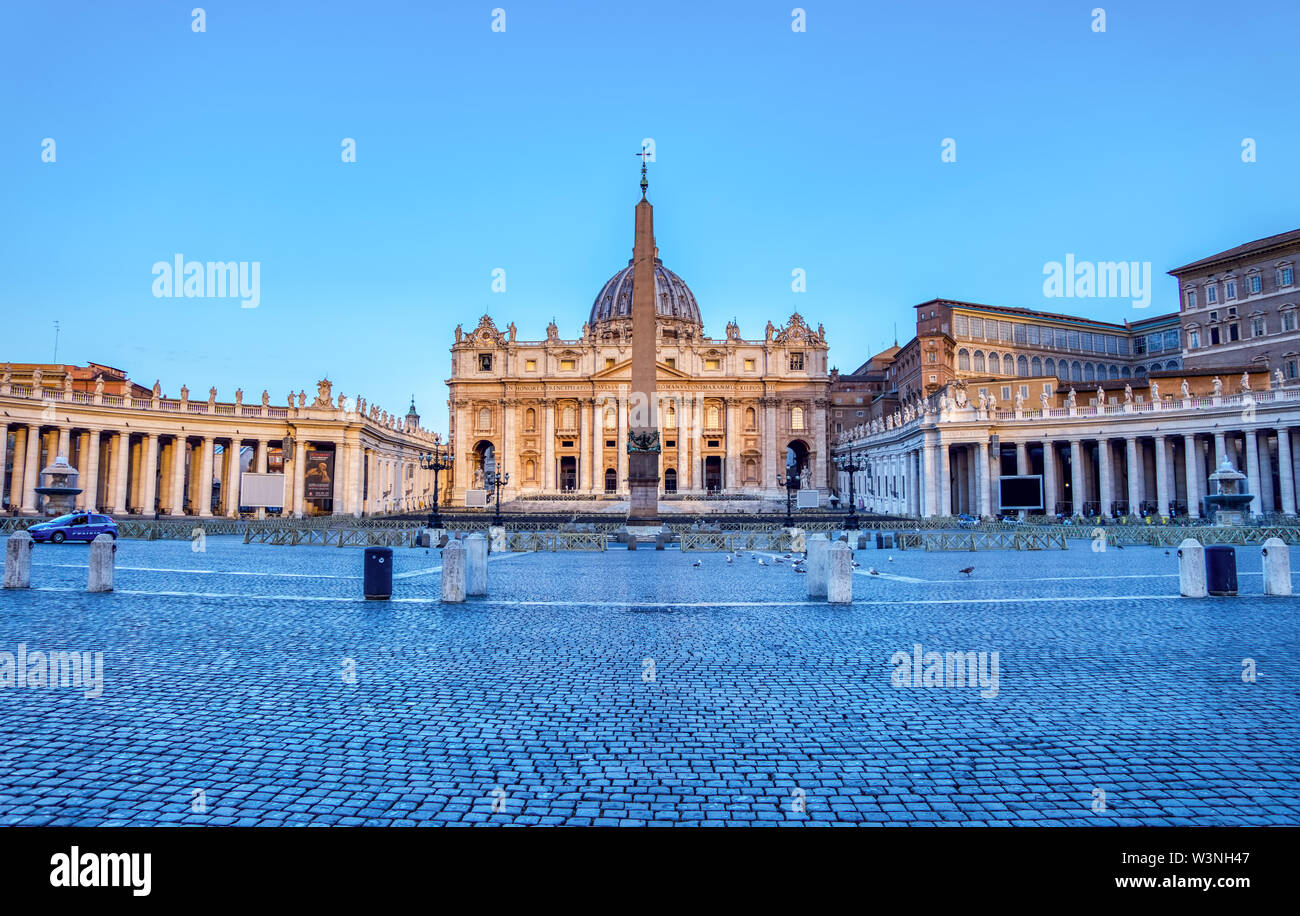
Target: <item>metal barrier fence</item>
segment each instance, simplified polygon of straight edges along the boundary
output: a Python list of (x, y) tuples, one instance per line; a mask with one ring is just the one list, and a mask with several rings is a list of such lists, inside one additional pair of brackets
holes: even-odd
[(548, 532), (519, 531), (506, 533), (505, 550), (512, 552), (561, 551), (605, 551), (607, 547), (607, 538), (605, 534), (597, 532)]
[(782, 529), (763, 531), (735, 532), (685, 532), (680, 535), (680, 550), (685, 551), (715, 551), (736, 552), (742, 550), (758, 550), (778, 552), (790, 552), (794, 540), (791, 535)]

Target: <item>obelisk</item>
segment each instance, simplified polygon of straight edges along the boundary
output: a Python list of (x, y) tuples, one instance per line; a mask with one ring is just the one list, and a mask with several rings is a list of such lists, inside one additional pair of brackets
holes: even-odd
[(660, 446), (656, 405), (656, 339), (657, 335), (655, 273), (656, 248), (653, 229), (653, 208), (646, 199), (647, 182), (645, 154), (642, 154), (641, 201), (636, 205), (633, 265), (631, 388), (629, 393), (628, 478), (630, 499), (628, 525), (650, 526), (658, 523), (657, 501), (658, 497)]

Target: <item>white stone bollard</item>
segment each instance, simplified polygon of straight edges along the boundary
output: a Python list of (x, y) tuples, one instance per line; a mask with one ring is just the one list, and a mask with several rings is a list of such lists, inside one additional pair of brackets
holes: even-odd
[(1184, 540), (1178, 547), (1180, 594), (1185, 597), (1202, 598), (1208, 596), (1204, 555), (1204, 548), (1198, 541), (1189, 538)]
[(465, 591), (468, 596), (486, 596), (488, 591), (487, 567), (488, 549), (488, 540), (483, 534), (475, 533), (465, 540), (467, 569)]
[(441, 600), (445, 603), (464, 603), (466, 596), (467, 553), (463, 541), (453, 540), (443, 549), (442, 562)]
[(112, 592), (114, 587), (115, 557), (116, 544), (114, 538), (106, 534), (99, 534), (90, 545), (88, 588), (88, 592)]
[(506, 531), (504, 526), (489, 526), (490, 552), (504, 552), (506, 549)]
[(831, 545), (825, 534), (818, 534), (807, 540), (807, 572), (806, 577), (808, 594), (809, 598), (823, 598), (827, 596), (829, 567), (828, 562), (828, 552)]
[(3, 581), (3, 588), (30, 588), (30, 573), (33, 538), (25, 531), (18, 531), (11, 535), (7, 541)]
[(829, 546), (827, 561), (828, 570), (827, 597), (829, 604), (851, 604), (853, 597), (852, 551), (847, 543), (841, 541)]
[(1289, 548), (1281, 539), (1274, 537), (1266, 540), (1262, 548), (1262, 557), (1265, 595), (1288, 596), (1293, 595), (1291, 570), (1289, 564)]

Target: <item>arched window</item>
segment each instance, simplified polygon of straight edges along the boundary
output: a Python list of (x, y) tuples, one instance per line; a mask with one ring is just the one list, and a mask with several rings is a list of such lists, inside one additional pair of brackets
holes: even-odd
[(1114, 380), (1119, 378), (1119, 370), (1117, 365), (1111, 365), (1108, 371), (1108, 375), (1110, 379)]
[(1023, 377), (1029, 377), (1029, 364), (1028, 360), (1023, 354), (1017, 357), (1016, 368), (1018, 376)]
[(610, 407), (605, 409), (604, 420), (604, 428), (608, 430), (612, 430), (617, 428), (617, 423), (616, 414), (614, 408)]
[(1044, 367), (1046, 376), (1056, 376), (1057, 372), (1056, 361), (1052, 358), (1048, 358), (1045, 362)]
[(709, 405), (706, 409), (706, 427), (712, 429), (717, 429), (721, 427), (720, 412), (718, 405)]
[(1000, 357), (995, 351), (988, 354), (988, 372), (996, 374), (1000, 372)]
[(960, 371), (969, 371), (971, 366), (970, 356), (969, 351), (964, 348), (958, 352), (958, 367)]
[(566, 406), (562, 412), (562, 429), (572, 429), (576, 427), (576, 415), (573, 406)]
[(1083, 381), (1083, 371), (1082, 364), (1077, 360), (1072, 362), (1071, 367), (1071, 379), (1074, 381)]
[(525, 412), (525, 423), (524, 421), (525, 430), (532, 431), (536, 429), (536, 411), (532, 408), (528, 408)]
[(666, 469), (664, 475), (665, 493), (676, 493), (677, 489), (677, 478), (676, 469), (671, 467)]
[(1004, 354), (1002, 360), (1003, 374), (1010, 376), (1015, 374), (1015, 364), (1011, 355), (1009, 354)]
[(525, 479), (529, 481), (536, 481), (536, 462), (530, 459), (525, 462)]
[(607, 493), (614, 493), (617, 489), (617, 473), (615, 469), (610, 468), (605, 471), (604, 478), (604, 491)]
[(751, 406), (745, 409), (744, 421), (746, 430), (756, 430), (756, 411)]
[(1031, 375), (1034, 377), (1041, 377), (1043, 373), (1043, 369), (1042, 360), (1038, 357), (1034, 357), (1031, 362)]
[(675, 428), (677, 424), (676, 421), (676, 413), (675, 406), (671, 401), (667, 407), (665, 414), (665, 426), (668, 428)]
[(802, 406), (795, 406), (791, 408), (790, 419), (791, 430), (804, 430), (804, 412)]
[(478, 428), (482, 430), (487, 430), (491, 428), (491, 412), (489, 408), (484, 407), (479, 410), (478, 417)]
[(1126, 366), (1122, 368), (1121, 373), (1121, 378), (1131, 378), (1131, 372), (1130, 368)]
[(1146, 371), (1147, 371), (1145, 367), (1140, 366), (1135, 369), (1135, 377), (1144, 378), (1146, 375)]
[(983, 351), (978, 350), (974, 352), (973, 361), (973, 371), (978, 372), (985, 372), (985, 356)]
[(1090, 382), (1096, 380), (1095, 368), (1091, 362), (1084, 364), (1084, 380)]
[(1174, 370), (1179, 368), (1178, 362), (1175, 360), (1166, 363), (1165, 368), (1167, 370)]

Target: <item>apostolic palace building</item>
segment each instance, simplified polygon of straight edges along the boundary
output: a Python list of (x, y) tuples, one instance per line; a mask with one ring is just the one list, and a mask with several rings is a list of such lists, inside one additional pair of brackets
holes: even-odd
[[(1180, 311), (1122, 325), (1039, 311), (940, 299), (916, 305), (916, 337), (875, 357), (853, 374), (833, 378), (832, 417), (836, 454), (862, 464), (851, 480), (857, 504), (869, 511), (913, 516), (998, 515), (1000, 478), (1027, 475), (1042, 478), (1042, 508), (1023, 511), (1078, 517), (1203, 516), (1210, 475), (1227, 460), (1246, 475), (1253, 515), (1295, 515), (1300, 422), (1300, 293), (1295, 270), (1300, 251), (1300, 229), (1248, 243), (1170, 271), (1177, 282)], [(836, 490), (848, 499), (849, 472), (838, 472)]]
[[(471, 332), (456, 328), (449, 385), (450, 435), (457, 455), (451, 504), (482, 499), (486, 473), (494, 469), (510, 474), (502, 499), (624, 500), (627, 495), (633, 272), (631, 260), (601, 287), (577, 338), (562, 338), (552, 322), (544, 339), (519, 340), (513, 323), (503, 331), (485, 314)], [(806, 487), (827, 488), (828, 389), (827, 344), (822, 327), (811, 328), (797, 312), (780, 328), (768, 322), (762, 338), (746, 339), (733, 321), (720, 339), (707, 336), (697, 300), (685, 282), (656, 258), (654, 270), (658, 413), (662, 449), (660, 493), (665, 503), (709, 497), (754, 498), (784, 496), (777, 477), (786, 475), (787, 459)]]

